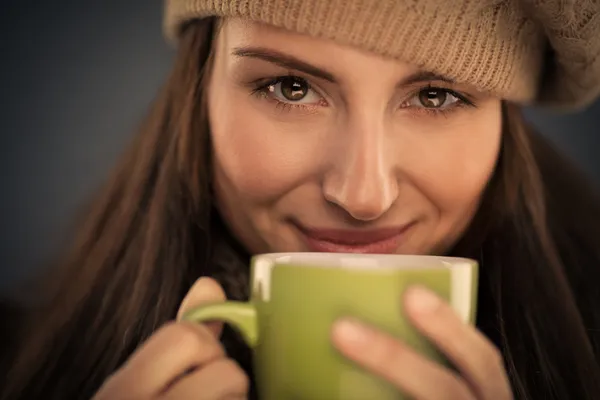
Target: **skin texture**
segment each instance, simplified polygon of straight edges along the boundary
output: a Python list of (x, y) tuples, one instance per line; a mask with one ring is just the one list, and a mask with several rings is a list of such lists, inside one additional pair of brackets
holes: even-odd
[[(381, 58), (355, 49), (262, 25), (229, 19), (222, 27), (217, 40), (214, 69), (209, 86), (209, 111), (214, 152), (215, 190), (220, 209), (235, 235), (253, 253), (309, 250), (291, 220), (310, 228), (363, 229), (388, 228), (413, 223), (393, 252), (419, 254), (443, 254), (460, 238), (476, 212), (482, 192), (492, 173), (498, 156), (501, 134), (501, 103), (469, 86), (431, 80), (402, 85), (405, 79), (420, 70), (408, 64)], [(327, 71), (334, 77), (335, 83), (253, 57), (235, 55), (236, 50), (257, 47), (280, 52)], [(274, 93), (252, 95), (258, 84), (289, 74), (303, 78), (313, 87), (301, 101), (291, 104), (281, 93), (282, 85), (273, 85)], [(468, 97), (477, 107), (461, 106), (448, 98), (444, 110), (427, 108), (419, 101), (419, 92), (430, 86), (453, 90)]]
[(337, 321), (332, 330), (332, 341), (343, 354), (365, 368), (393, 383), (406, 394), (415, 399), (432, 400), (460, 399), (465, 400), (505, 400), (512, 399), (511, 389), (501, 354), (486, 337), (471, 326), (462, 323), (452, 308), (427, 289), (419, 286), (407, 290), (403, 303), (408, 316), (417, 329), (436, 345), (455, 366), (458, 372), (448, 369), (426, 359), (398, 340), (358, 321), (350, 320)]
[[(392, 253), (443, 254), (460, 238), (476, 212), (482, 192), (493, 171), (499, 151), (501, 131), (501, 102), (468, 86), (428, 79), (408, 84), (403, 81), (421, 71), (405, 63), (388, 60), (328, 42), (238, 20), (225, 21), (218, 36), (208, 99), (214, 156), (214, 188), (219, 209), (234, 233), (251, 253), (309, 250), (295, 223), (311, 228), (366, 229), (394, 227), (412, 224)], [(509, 400), (512, 396), (500, 354), (486, 338), (472, 326), (464, 325), (449, 306), (424, 288), (409, 289), (403, 302), (410, 320), (456, 365), (456, 372), (430, 362), (396, 339), (354, 320), (340, 320), (332, 327), (331, 340), (343, 355), (388, 380), (415, 399)], [(249, 378), (225, 353), (217, 338), (222, 326), (174, 322), (158, 330), (101, 389), (94, 399), (246, 399)], [(223, 289), (211, 278), (202, 278), (193, 286), (181, 306), (179, 316), (199, 304), (225, 300)], [(328, 80), (263, 60), (265, 49), (290, 56), (329, 72)], [(422, 92), (430, 87), (448, 88), (476, 105), (458, 105), (449, 94), (434, 111), (424, 106)], [(291, 105), (282, 95), (282, 84), (268, 82), (289, 74), (306, 79), (300, 98)]]
[[(406, 292), (404, 302), (406, 313), (416, 327), (437, 346), (456, 367), (456, 372), (429, 361), (399, 341), (359, 321), (349, 319), (337, 321), (332, 328), (331, 340), (341, 353), (363, 367), (395, 384), (403, 392), (418, 400), (511, 400), (512, 396), (501, 355), (485, 336), (472, 327), (464, 324), (450, 307), (425, 288), (413, 287)], [(223, 325), (217, 323), (199, 325), (183, 322), (173, 322), (160, 329), (132, 355), (125, 365), (109, 378), (92, 400), (152, 399), (175, 400), (192, 398), (202, 400), (247, 399), (249, 385), (248, 378), (235, 362), (227, 357), (218, 339)], [(201, 278), (194, 284), (182, 303), (178, 313), (178, 318), (195, 307), (225, 300), (224, 292), (217, 282), (210, 278)]]
[[(227, 357), (218, 339), (223, 325), (217, 323), (201, 325), (184, 322), (173, 322), (158, 330), (147, 342), (143, 344), (115, 374), (106, 381), (93, 400), (150, 399), (176, 400), (187, 399), (209, 400), (226, 399), (246, 399), (249, 385), (248, 379), (242, 370), (234, 361)], [(192, 287), (182, 303), (178, 313), (178, 321), (185, 312), (203, 304), (224, 301), (226, 296), (218, 283), (211, 279), (205, 278), (197, 281)]]

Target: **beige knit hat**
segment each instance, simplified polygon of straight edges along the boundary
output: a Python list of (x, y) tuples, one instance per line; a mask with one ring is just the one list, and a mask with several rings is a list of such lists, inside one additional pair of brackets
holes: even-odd
[(468, 83), (506, 99), (526, 104), (532, 103), (564, 109), (577, 109), (589, 104), (600, 94), (600, 0), (166, 0), (164, 26), (167, 37), (176, 43), (182, 27), (191, 20), (209, 16), (241, 17), (317, 37), (324, 38), (411, 63), (431, 72), (442, 74), (460, 82)]

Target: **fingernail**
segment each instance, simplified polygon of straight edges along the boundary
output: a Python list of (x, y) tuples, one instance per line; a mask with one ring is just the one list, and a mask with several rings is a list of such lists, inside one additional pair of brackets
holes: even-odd
[(435, 310), (441, 303), (441, 299), (432, 291), (422, 286), (413, 286), (408, 289), (405, 294), (405, 305), (408, 310), (415, 313), (429, 313)]
[(337, 321), (334, 325), (333, 332), (334, 336), (346, 343), (351, 345), (362, 346), (369, 342), (369, 331), (364, 325), (357, 321), (350, 319), (344, 319)]

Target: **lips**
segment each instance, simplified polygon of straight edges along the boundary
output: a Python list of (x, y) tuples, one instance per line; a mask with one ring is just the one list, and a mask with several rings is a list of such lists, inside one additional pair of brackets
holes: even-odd
[(321, 229), (309, 228), (296, 224), (306, 244), (311, 251), (320, 252), (384, 254), (395, 253), (406, 233), (406, 232), (413, 224), (374, 230), (355, 230)]

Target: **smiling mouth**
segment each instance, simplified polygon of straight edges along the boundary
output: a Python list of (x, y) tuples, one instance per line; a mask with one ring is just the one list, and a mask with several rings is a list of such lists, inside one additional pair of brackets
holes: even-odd
[(346, 253), (379, 254), (391, 254), (395, 253), (405, 237), (407, 232), (415, 223), (411, 223), (395, 227), (372, 230), (317, 229), (318, 228), (308, 228), (296, 223), (294, 224), (310, 251), (319, 252)]

